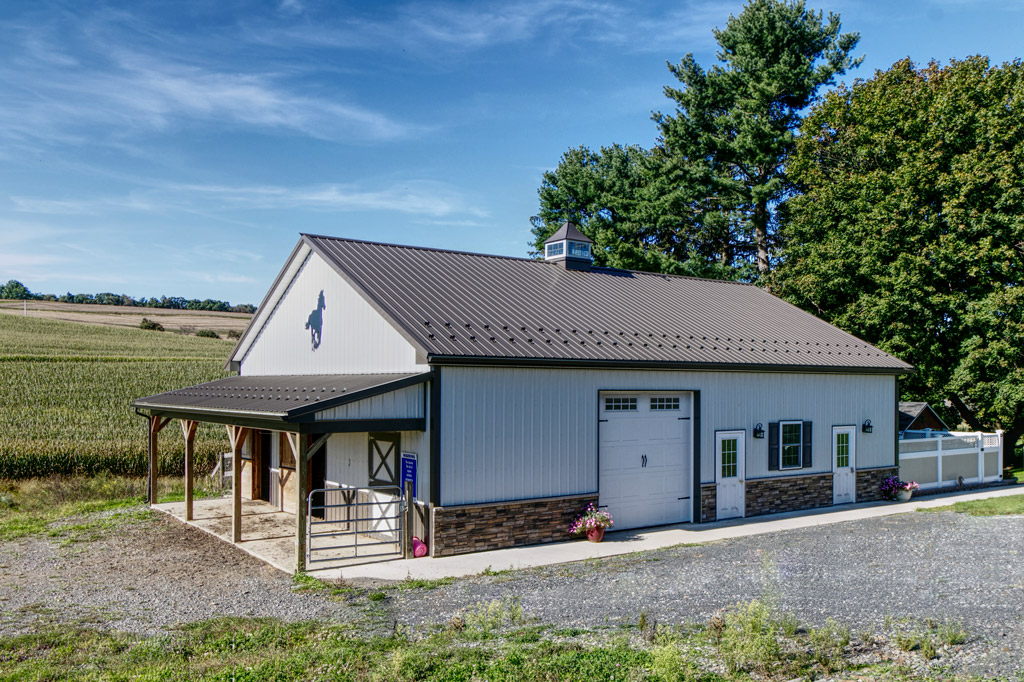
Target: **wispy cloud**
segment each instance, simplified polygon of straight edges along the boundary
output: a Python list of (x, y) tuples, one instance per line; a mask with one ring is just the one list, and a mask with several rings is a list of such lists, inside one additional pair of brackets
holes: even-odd
[(388, 141), (426, 132), (426, 126), (404, 122), (384, 112), (361, 105), (345, 92), (303, 92), (294, 68), (286, 72), (233, 59), (229, 65), (201, 57), (202, 43), (190, 45), (179, 55), (162, 52), (151, 44), (137, 44), (118, 22), (107, 19), (88, 19), (84, 27), (69, 37), (40, 25), (2, 25), (8, 42), (7, 58), (0, 61), (0, 135), (19, 140), (41, 140), (63, 143), (130, 138), (133, 133), (159, 131), (190, 124), (240, 126), (301, 135), (324, 140), (358, 142)]
[(375, 187), (356, 184), (321, 184), (299, 187), (264, 185), (254, 186), (203, 185), (193, 184), (167, 185), (122, 196), (94, 197), (79, 199), (55, 199), (27, 196), (11, 196), (10, 200), (17, 212), (56, 215), (97, 215), (120, 212), (162, 213), (171, 211), (270, 210), (299, 208), (313, 210), (346, 212), (359, 211), (389, 211), (435, 218), (451, 216), (487, 217), (487, 211), (473, 205), (469, 198), (457, 189), (445, 183), (427, 180), (408, 180)]
[(252, 284), (261, 281), (256, 278), (250, 276), (227, 273), (214, 273), (199, 271), (179, 271), (178, 274), (183, 277), (208, 283), (213, 283)]
[(438, 49), (458, 53), (546, 38), (545, 44), (556, 47), (566, 43), (602, 43), (615, 45), (630, 51), (656, 51), (673, 49), (681, 54), (710, 44), (713, 40), (708, 25), (724, 24), (730, 11), (737, 13), (742, 7), (740, 0), (693, 0), (664, 9), (644, 2), (588, 2), (584, 0), (513, 0), (502, 2), (459, 3), (445, 2), (412, 2), (396, 7), (384, 17), (352, 15), (324, 22), (310, 16), (294, 24), (250, 22), (247, 36), (254, 41), (278, 45), (301, 45), (348, 49), (392, 50), (397, 48), (439, 58)]

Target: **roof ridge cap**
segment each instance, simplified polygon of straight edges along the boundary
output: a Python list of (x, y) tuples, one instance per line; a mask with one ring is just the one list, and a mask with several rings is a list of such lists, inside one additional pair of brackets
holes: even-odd
[(300, 237), (307, 238), (348, 242), (352, 243), (424, 251), (446, 253), (479, 257), (528, 262), (545, 262), (534, 258), (530, 258), (473, 252), (405, 244), (399, 244), (335, 236), (300, 233)]
[[(385, 242), (307, 233), (299, 233), (302, 238), (320, 239), (395, 248), (462, 255), (482, 258), (486, 258), (550, 265), (547, 261), (537, 258), (522, 257), (483, 253), (451, 249)], [(716, 282), (757, 287), (755, 283), (724, 279), (629, 269), (609, 266), (594, 266), (588, 271), (578, 271), (583, 272), (608, 271), (700, 281)]]

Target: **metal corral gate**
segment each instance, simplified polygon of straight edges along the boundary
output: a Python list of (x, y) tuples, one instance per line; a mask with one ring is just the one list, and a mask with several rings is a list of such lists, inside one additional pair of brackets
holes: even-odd
[(307, 528), (306, 559), (307, 565), (319, 562), (337, 562), (360, 558), (400, 558), (406, 554), (407, 539), (404, 530), (407, 502), (396, 485), (364, 488), (320, 488), (311, 491), (307, 499)]

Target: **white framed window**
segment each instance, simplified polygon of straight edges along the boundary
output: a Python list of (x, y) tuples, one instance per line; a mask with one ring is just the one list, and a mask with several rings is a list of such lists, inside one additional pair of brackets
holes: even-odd
[(662, 397), (656, 396), (650, 398), (650, 409), (653, 411), (680, 410), (680, 399), (678, 396), (672, 397)]
[(579, 258), (590, 258), (591, 255), (590, 244), (585, 242), (568, 241), (568, 256)]
[(779, 460), (781, 469), (790, 469), (802, 467), (803, 460), (802, 443), (803, 421), (784, 421), (779, 423)]
[(637, 397), (605, 397), (605, 411), (637, 411)]
[(554, 242), (546, 245), (546, 256), (551, 257), (561, 255), (564, 253), (564, 242), (558, 241), (560, 242)]

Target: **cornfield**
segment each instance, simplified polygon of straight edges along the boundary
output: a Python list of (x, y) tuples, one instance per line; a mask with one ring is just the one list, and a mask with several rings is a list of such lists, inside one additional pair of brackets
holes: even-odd
[[(147, 469), (147, 423), (128, 406), (132, 399), (227, 376), (222, 365), (232, 346), (228, 341), (4, 315), (0, 317), (0, 478), (22, 478), (61, 474), (93, 474), (103, 471), (124, 475), (143, 475)], [(201, 423), (195, 441), (197, 473), (211, 470), (218, 454), (228, 449), (224, 428)], [(165, 475), (183, 472), (183, 439), (176, 423), (171, 424), (160, 433), (160, 471)]]

